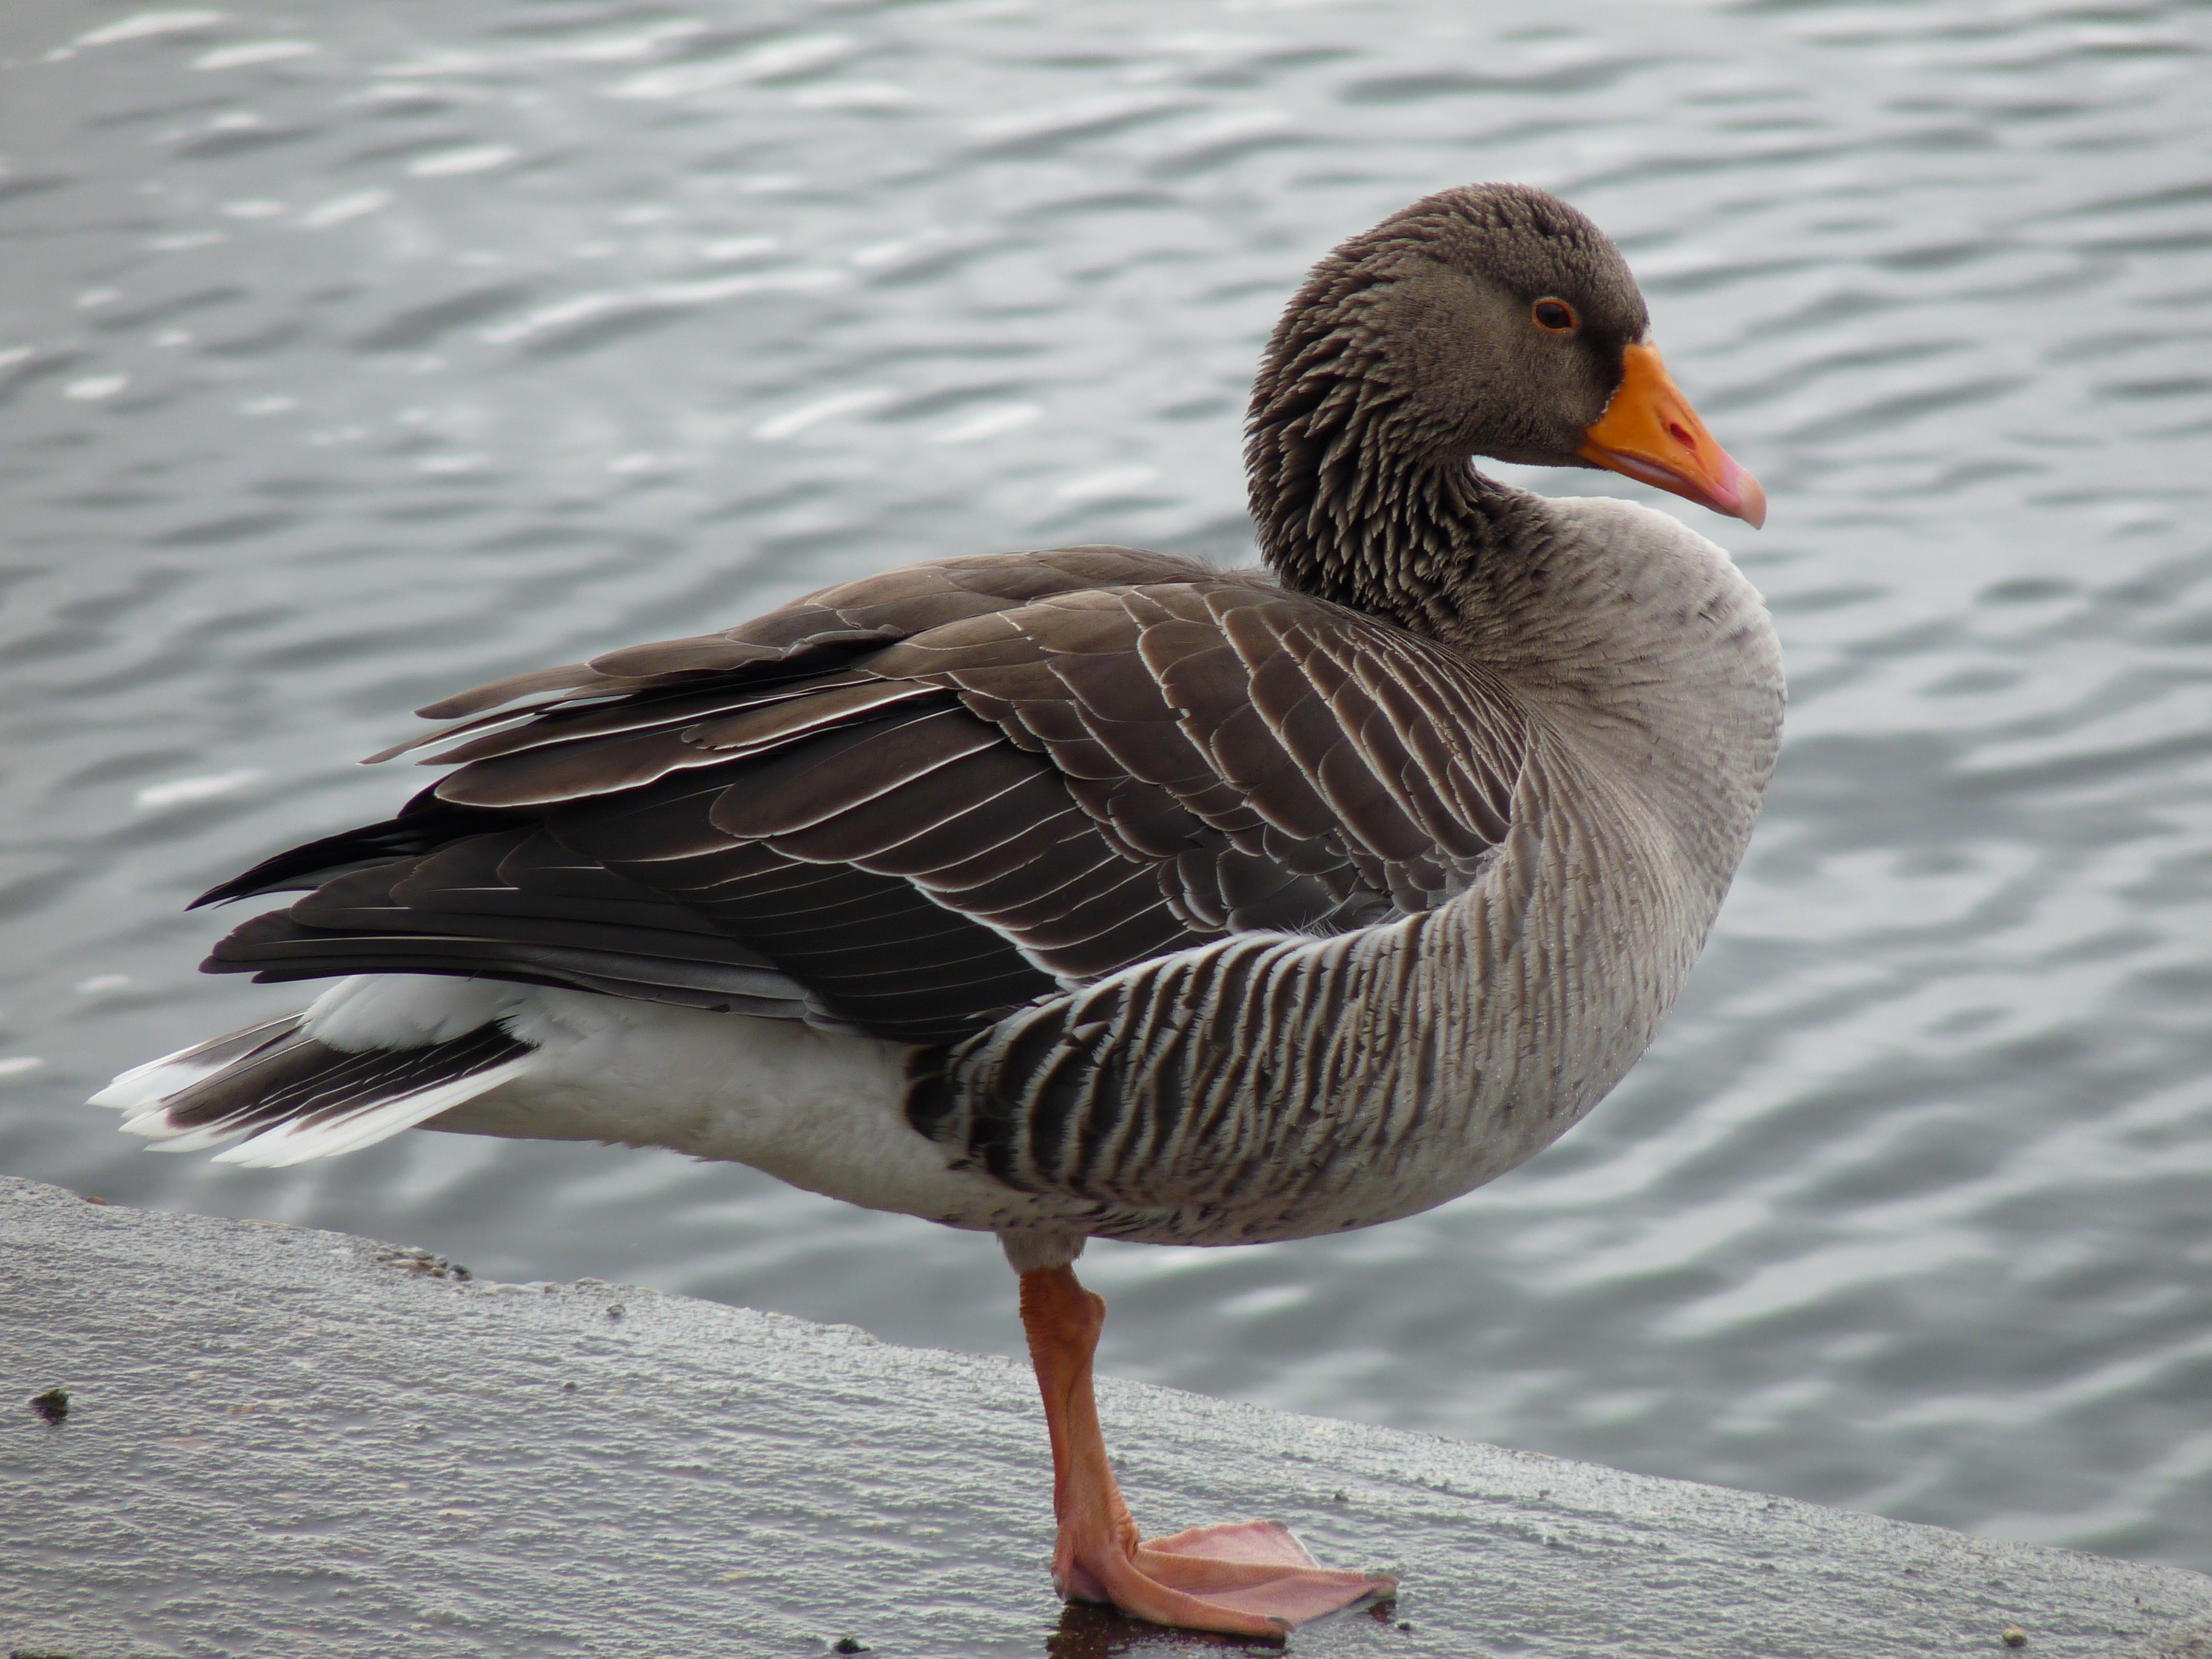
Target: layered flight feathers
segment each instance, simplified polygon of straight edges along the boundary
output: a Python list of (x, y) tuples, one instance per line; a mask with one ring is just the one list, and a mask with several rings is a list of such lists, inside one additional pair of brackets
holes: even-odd
[(1432, 908), (1470, 886), (1504, 835), (1527, 738), (1513, 705), (1466, 661), (1357, 612), (1169, 556), (1097, 548), (925, 563), (830, 589), (724, 633), (625, 649), (578, 666), (497, 682), (423, 711), (461, 719), (428, 762), (455, 768), (397, 819), (272, 859), (210, 897), (324, 883), (289, 910), (249, 922), (219, 945), (209, 966), (278, 979), (363, 971), (473, 974), (838, 1024), (907, 1042), (959, 1042), (1038, 998), (1237, 932), (1333, 933)]

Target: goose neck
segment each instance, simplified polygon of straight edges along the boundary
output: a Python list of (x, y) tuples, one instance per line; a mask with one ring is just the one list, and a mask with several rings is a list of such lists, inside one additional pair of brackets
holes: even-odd
[(1493, 579), (1527, 527), (1520, 522), (1534, 498), (1482, 475), (1464, 459), (1447, 462), (1392, 453), (1385, 422), (1370, 421), (1322, 438), (1298, 422), (1272, 423), (1255, 418), (1249, 453), (1250, 505), (1263, 557), (1286, 587), (1394, 621), (1409, 630), (1455, 644), (1468, 635), (1486, 578)]

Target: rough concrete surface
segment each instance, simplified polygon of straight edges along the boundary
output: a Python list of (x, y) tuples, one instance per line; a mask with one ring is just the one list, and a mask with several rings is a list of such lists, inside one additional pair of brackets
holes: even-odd
[[(798, 1656), (866, 1649), (881, 1656), (1129, 1656), (1234, 1645), (1058, 1605), (1049, 1590), (1050, 1474), (1040, 1410), (1026, 1370), (990, 1358), (885, 1346), (860, 1332), (606, 1284), (508, 1285), (456, 1279), (425, 1254), (309, 1229), (101, 1207), (52, 1186), (0, 1181), (0, 1650), (81, 1659), (174, 1656)], [(1287, 1520), (1328, 1563), (1389, 1566), (1403, 1579), (1395, 1607), (1343, 1614), (1297, 1632), (1291, 1651), (1304, 1656), (1837, 1656), (2006, 1653), (2008, 1628), (2039, 1656), (2212, 1656), (2212, 1578), (1443, 1439), (1307, 1418), (1104, 1380), (1100, 1402), (1133, 1507), (1151, 1530), (1256, 1515)]]

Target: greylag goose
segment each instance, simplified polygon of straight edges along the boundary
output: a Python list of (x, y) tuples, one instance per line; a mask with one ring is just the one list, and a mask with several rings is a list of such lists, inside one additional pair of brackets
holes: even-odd
[(1471, 1190), (1545, 1148), (1610, 1090), (1649, 1043), (1699, 951), (1751, 831), (1778, 744), (1784, 681), (1762, 604), (1722, 550), (1664, 514), (1613, 499), (1547, 499), (1485, 477), (1471, 458), (1613, 469), (1758, 526), (1764, 500), (1668, 380), (1623, 258), (1583, 215), (1540, 190), (1492, 183), (1431, 195), (1344, 244), (1317, 264), (1271, 337), (1249, 404), (1249, 500), (1266, 569), (1224, 572), (1184, 558), (1103, 545), (932, 561), (828, 588), (737, 627), (499, 681), (419, 711), (451, 725), (376, 758), (433, 744), (446, 774), (390, 819), (281, 853), (198, 901), (305, 893), (231, 932), (204, 966), (270, 981), (337, 980), (306, 1008), (139, 1066), (97, 1097), (160, 1146), (265, 1168), (354, 1150), (411, 1127), (659, 1146), (751, 1165), (815, 1193), (998, 1236), (1014, 1271), (1054, 1459), (1057, 1589), (1158, 1622), (1265, 1637), (1392, 1586), (1389, 1578), (1322, 1568), (1275, 1522), (1206, 1526), (1145, 1541), (1118, 1492), (1092, 1402), (1091, 1364), (1105, 1306), (1071, 1270), (1088, 1237), (1218, 1246), (1329, 1234), (1409, 1215)]

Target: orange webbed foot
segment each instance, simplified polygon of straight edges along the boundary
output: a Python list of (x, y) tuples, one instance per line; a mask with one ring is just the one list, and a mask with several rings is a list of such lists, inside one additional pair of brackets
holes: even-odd
[(1255, 1521), (1189, 1528), (1125, 1548), (1110, 1540), (1102, 1547), (1073, 1549), (1060, 1588), (1064, 1596), (1109, 1601), (1127, 1614), (1160, 1624), (1234, 1634), (1277, 1637), (1301, 1624), (1395, 1589), (1389, 1577), (1322, 1568), (1286, 1527), (1275, 1521)]

